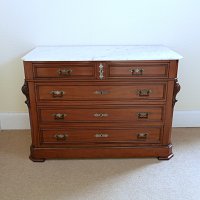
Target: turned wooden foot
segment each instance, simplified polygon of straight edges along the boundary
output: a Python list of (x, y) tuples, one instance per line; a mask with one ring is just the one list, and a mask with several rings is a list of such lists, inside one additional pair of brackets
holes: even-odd
[(165, 157), (158, 157), (158, 160), (167, 160), (171, 159), (174, 155), (172, 152), (171, 154)]

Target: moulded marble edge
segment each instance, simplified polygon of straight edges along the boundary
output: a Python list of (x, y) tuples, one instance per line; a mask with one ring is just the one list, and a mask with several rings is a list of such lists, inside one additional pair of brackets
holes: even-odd
[(137, 45), (133, 46), (45, 46), (37, 47), (21, 58), (24, 61), (109, 61), (120, 60), (124, 61), (133, 60), (179, 60), (183, 58), (182, 56), (169, 48), (162, 45)]

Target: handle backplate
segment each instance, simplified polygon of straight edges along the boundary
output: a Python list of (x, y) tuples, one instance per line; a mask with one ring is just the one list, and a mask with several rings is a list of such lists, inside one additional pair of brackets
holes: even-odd
[(99, 79), (102, 80), (104, 79), (104, 67), (102, 63), (100, 63), (99, 68)]
[(101, 95), (110, 94), (110, 91), (106, 90), (98, 90), (93, 93)]
[(95, 113), (94, 116), (96, 117), (100, 117), (100, 118), (104, 117), (108, 117), (108, 114), (106, 113)]
[(106, 138), (110, 135), (102, 133), (101, 133), (97, 134), (95, 134), (95, 137), (98, 138)]

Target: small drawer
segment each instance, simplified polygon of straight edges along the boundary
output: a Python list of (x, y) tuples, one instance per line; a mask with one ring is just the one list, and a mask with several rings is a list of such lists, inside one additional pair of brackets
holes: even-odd
[(49, 78), (68, 79), (95, 79), (95, 64), (91, 62), (83, 62), (79, 63), (69, 62), (65, 62), (63, 63), (55, 63), (37, 64), (33, 64), (34, 73), (34, 77), (37, 78)]
[(129, 62), (110, 62), (112, 63), (108, 63), (108, 73), (107, 77), (110, 78), (143, 78), (141, 77), (147, 78), (147, 77), (151, 78), (168, 77), (169, 65), (168, 63), (147, 63), (133, 62), (135, 63)]
[(61, 144), (78, 143), (102, 143), (106, 142), (110, 143), (114, 142), (127, 143), (160, 143), (161, 133), (162, 133), (162, 129), (161, 127), (157, 127), (153, 128), (149, 127), (149, 128), (102, 128), (87, 129), (85, 128), (80, 129), (80, 128), (77, 129), (73, 128), (59, 129), (57, 130), (53, 129), (41, 130), (40, 139), (42, 144), (58, 144), (63, 145)]
[(47, 109), (43, 108), (39, 110), (41, 122), (45, 123), (52, 122), (58, 123), (75, 122), (135, 122), (139, 123), (152, 122), (152, 121), (156, 122), (160, 122), (164, 119), (162, 118), (163, 114), (163, 107), (139, 106), (135, 107), (131, 107), (125, 108), (121, 107), (107, 108), (73, 108)]
[(150, 83), (146, 82), (144, 83), (137, 83), (126, 85), (109, 85), (105, 86), (101, 85), (73, 85), (69, 86), (65, 85), (38, 85), (37, 90), (37, 95), (38, 101), (47, 101), (49, 100), (54, 101), (83, 100), (87, 101), (94, 100), (100, 100), (104, 101), (109, 100), (131, 100), (129, 101), (136, 100), (165, 100), (166, 94), (166, 83)]

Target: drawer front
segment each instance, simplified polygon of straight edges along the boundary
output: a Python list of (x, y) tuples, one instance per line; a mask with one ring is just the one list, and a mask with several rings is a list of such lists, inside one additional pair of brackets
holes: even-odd
[(162, 130), (159, 126), (155, 128), (137, 128), (127, 129), (123, 128), (119, 129), (114, 128), (108, 129), (104, 128), (94, 129), (84, 129), (86, 128), (78, 129), (69, 128), (58, 130), (53, 130), (49, 129), (41, 131), (40, 139), (42, 144), (57, 144), (80, 143), (93, 142), (97, 143), (110, 142), (114, 142), (135, 143), (160, 143), (161, 134)]
[(115, 85), (103, 86), (98, 85), (94, 86), (88, 85), (65, 86), (59, 85), (39, 85), (37, 88), (37, 96), (39, 101), (48, 100), (58, 101), (77, 100), (126, 100), (124, 99), (131, 100), (135, 100), (133, 99), (141, 100), (139, 99), (146, 100), (164, 100), (166, 95), (166, 84), (164, 83), (156, 84), (148, 83), (150, 84), (147, 83), (143, 84), (137, 84), (121, 86)]
[(86, 63), (82, 62), (80, 63), (74, 63), (50, 64), (33, 64), (34, 70), (34, 77), (37, 78), (46, 78), (71, 79), (95, 79), (95, 64), (91, 63)]
[(157, 78), (160, 77), (168, 77), (169, 65), (170, 64), (164, 63), (166, 64), (156, 63), (131, 63), (126, 62), (122, 63), (114, 63), (108, 64), (108, 77), (111, 78), (139, 78), (146, 77), (144, 78), (151, 77)]
[(120, 122), (136, 122), (138, 123), (143, 122), (141, 123), (152, 121), (159, 122), (163, 120), (162, 118), (163, 114), (163, 107), (153, 107), (155, 108), (145, 106), (141, 107), (137, 106), (138, 107), (120, 108), (92, 108), (82, 108), (76, 109), (78, 108), (73, 108), (65, 109), (67, 108), (55, 109), (41, 109), (39, 113), (40, 113), (40, 120), (43, 122), (55, 122), (59, 123), (66, 122)]

